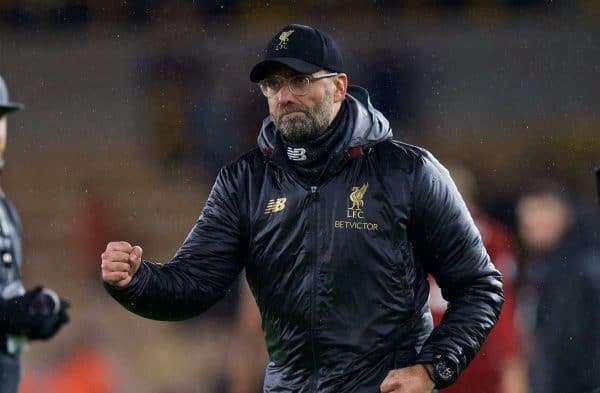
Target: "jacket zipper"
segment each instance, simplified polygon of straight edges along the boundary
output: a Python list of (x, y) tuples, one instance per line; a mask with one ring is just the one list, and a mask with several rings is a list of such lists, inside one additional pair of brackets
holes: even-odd
[(317, 186), (311, 186), (311, 207), (313, 211), (311, 226), (312, 226), (312, 231), (311, 235), (313, 240), (313, 246), (312, 248), (314, 253), (312, 257), (312, 281), (310, 297), (310, 305), (311, 333), (310, 337), (311, 341), (311, 347), (313, 358), (313, 365), (314, 369), (312, 375), (312, 379), (311, 383), (312, 387), (312, 391), (317, 392), (319, 367), (318, 366), (318, 358), (316, 348), (316, 304), (317, 278), (318, 254), (318, 235), (317, 231), (318, 225), (318, 205), (319, 195)]

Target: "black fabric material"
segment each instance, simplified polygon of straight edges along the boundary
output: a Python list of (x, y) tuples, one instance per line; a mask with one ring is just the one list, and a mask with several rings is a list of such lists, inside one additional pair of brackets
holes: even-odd
[[(329, 127), (322, 135), (315, 139), (306, 143), (300, 144), (289, 143), (278, 131), (273, 157), (277, 162), (290, 168), (305, 180), (312, 182), (318, 181), (321, 176), (327, 176), (332, 174), (342, 161), (346, 160), (346, 154), (351, 135), (352, 125), (352, 119), (349, 106), (346, 101), (344, 101), (337, 116)], [(287, 153), (288, 148), (296, 149), (301, 148), (305, 150), (306, 160), (299, 161), (290, 159)]]
[[(8, 252), (12, 257), (12, 263), (5, 263), (0, 261), (0, 293), (4, 292), (8, 286), (16, 287), (21, 285), (20, 282), (21, 275), (20, 270), (22, 255), (21, 250), (21, 241), (22, 237), (21, 224), (17, 212), (0, 190), (0, 256)], [(12, 354), (7, 354), (7, 341), (6, 332), (3, 327), (10, 316), (6, 311), (5, 305), (7, 301), (0, 296), (0, 393), (16, 393), (21, 376), (20, 353)]]
[[(270, 359), (264, 381), (264, 392), (346, 392), (371, 393), (379, 391), (379, 386), (390, 370), (419, 363), (430, 363), (441, 354), (462, 370), (473, 357), (497, 319), (503, 300), (500, 274), (491, 263), (472, 219), (446, 169), (427, 150), (390, 140), (389, 122), (370, 105), (367, 94), (359, 90), (347, 99), (356, 109), (350, 146), (371, 146), (367, 154), (348, 160), (340, 171), (331, 170), (311, 187), (299, 182), (295, 173), (277, 164), (257, 148), (221, 170), (199, 219), (170, 263), (160, 264), (144, 261), (128, 286), (121, 289), (105, 285), (109, 293), (128, 310), (148, 318), (163, 320), (182, 320), (198, 315), (223, 297), (243, 268), (260, 310)], [(428, 273), (435, 277), (450, 305), (442, 323), (434, 329), (427, 301), (429, 293)], [(263, 123), (259, 144), (266, 152), (274, 135), (269, 119)]]

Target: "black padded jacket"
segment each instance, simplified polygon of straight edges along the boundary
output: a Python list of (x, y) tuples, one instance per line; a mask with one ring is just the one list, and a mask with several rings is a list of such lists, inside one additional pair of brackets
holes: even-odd
[[(458, 373), (469, 363), (497, 319), (503, 300), (501, 276), (490, 261), (470, 214), (446, 169), (426, 150), (393, 140), (388, 121), (371, 104), (365, 90), (351, 86), (347, 99), (353, 118), (344, 161), (313, 185), (299, 178), (280, 155), (273, 154), (275, 129), (270, 119), (265, 119), (258, 141), (260, 146), (221, 170), (197, 222), (170, 263), (160, 264), (144, 261), (130, 284), (124, 290), (106, 286), (111, 295), (129, 310), (144, 317), (161, 320), (179, 320), (196, 316), (222, 298), (243, 268), (260, 310), (269, 356), (264, 385), (264, 392), (377, 392), (388, 371), (417, 363), (429, 363), (439, 354), (450, 360)], [(450, 305), (441, 325), (434, 330), (427, 301), (429, 292), (427, 276), (430, 272), (436, 279)]]

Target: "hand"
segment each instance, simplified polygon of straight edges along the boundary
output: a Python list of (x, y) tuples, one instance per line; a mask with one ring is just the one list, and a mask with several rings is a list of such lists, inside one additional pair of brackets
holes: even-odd
[(66, 311), (70, 304), (66, 300), (59, 298), (55, 292), (38, 286), (23, 295), (6, 300), (5, 311), (8, 318), (5, 329), (8, 334), (24, 335), (31, 339), (47, 339), (55, 335), (64, 324), (68, 322), (69, 318)]
[(127, 286), (140, 267), (143, 250), (140, 246), (135, 246), (123, 241), (118, 242), (112, 242), (108, 243), (105, 251), (101, 254), (102, 262), (101, 266), (102, 270), (102, 277), (103, 281), (111, 285), (121, 288)]
[(434, 383), (429, 377), (422, 364), (418, 364), (408, 367), (389, 371), (388, 374), (380, 386), (381, 393), (431, 393), (435, 387)]

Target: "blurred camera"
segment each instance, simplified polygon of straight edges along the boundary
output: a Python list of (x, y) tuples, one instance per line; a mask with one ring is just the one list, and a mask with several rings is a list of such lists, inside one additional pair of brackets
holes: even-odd
[(60, 310), (61, 305), (59, 296), (53, 290), (46, 288), (42, 288), (32, 301), (29, 306), (28, 311), (30, 315), (35, 316), (41, 316), (45, 317), (49, 316), (53, 314), (57, 314)]

